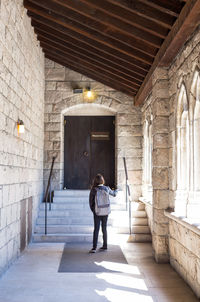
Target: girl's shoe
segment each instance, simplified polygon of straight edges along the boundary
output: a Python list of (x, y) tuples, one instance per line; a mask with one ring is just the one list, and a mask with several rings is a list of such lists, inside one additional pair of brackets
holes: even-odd
[(100, 249), (102, 251), (107, 250), (107, 247), (102, 246)]
[(96, 253), (96, 248), (92, 248), (89, 252), (90, 253)]

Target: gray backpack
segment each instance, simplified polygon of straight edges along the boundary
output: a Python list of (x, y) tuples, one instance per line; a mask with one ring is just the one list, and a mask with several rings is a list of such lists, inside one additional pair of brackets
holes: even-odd
[(96, 188), (95, 203), (95, 212), (97, 216), (105, 216), (110, 214), (111, 210), (110, 206), (109, 193), (103, 189), (100, 189)]

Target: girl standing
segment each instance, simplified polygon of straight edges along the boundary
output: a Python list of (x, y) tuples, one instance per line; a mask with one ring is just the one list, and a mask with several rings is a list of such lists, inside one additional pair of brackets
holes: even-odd
[(90, 208), (93, 213), (94, 219), (94, 223), (93, 242), (93, 246), (91, 250), (90, 249), (90, 253), (95, 253), (96, 251), (97, 246), (100, 223), (101, 223), (102, 230), (103, 236), (103, 246), (99, 249), (102, 250), (107, 250), (107, 225), (108, 215), (100, 216), (98, 216), (95, 212), (95, 197), (97, 193), (97, 190), (104, 190), (109, 194), (113, 196), (116, 196), (118, 190), (111, 190), (110, 187), (104, 185), (105, 181), (103, 176), (101, 174), (97, 174), (93, 181), (92, 189), (91, 189), (89, 197), (89, 202)]

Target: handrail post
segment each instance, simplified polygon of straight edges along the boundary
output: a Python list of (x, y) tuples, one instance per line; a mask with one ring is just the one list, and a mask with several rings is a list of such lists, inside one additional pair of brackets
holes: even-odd
[(53, 157), (52, 159), (51, 170), (50, 168), (50, 173), (47, 186), (44, 200), (45, 201), (48, 196), (49, 189), (51, 177), (52, 177), (53, 168), (55, 159), (57, 158), (55, 157)]
[(132, 230), (132, 216), (131, 205), (131, 201), (129, 198), (129, 232), (131, 236)]
[(47, 202), (49, 194), (49, 188), (50, 190), (50, 199), (49, 210), (51, 210), (52, 197), (51, 190), (51, 180), (53, 169), (54, 163), (56, 158), (57, 157), (53, 156), (52, 161), (50, 172), (50, 173), (47, 186), (44, 199), (45, 205), (45, 235), (47, 235)]
[(47, 198), (46, 196), (45, 203), (45, 235), (47, 235)]
[(127, 182), (127, 178), (126, 180), (126, 212), (128, 209), (128, 191)]
[[(124, 165), (126, 180), (126, 209), (127, 211), (129, 207), (129, 231), (129, 232), (131, 236), (132, 230), (132, 215), (131, 202), (130, 189), (128, 181), (128, 174), (127, 170), (126, 161), (125, 157), (123, 157)], [(129, 201), (129, 206), (128, 205), (128, 199)]]
[(124, 167), (125, 172), (126, 184), (126, 212), (128, 209), (128, 176), (127, 172), (126, 161), (125, 157), (123, 157)]
[(49, 205), (49, 211), (51, 211), (52, 195), (51, 184), (51, 179), (50, 182), (50, 192), (49, 190), (50, 197), (50, 199), (49, 202), (50, 200)]

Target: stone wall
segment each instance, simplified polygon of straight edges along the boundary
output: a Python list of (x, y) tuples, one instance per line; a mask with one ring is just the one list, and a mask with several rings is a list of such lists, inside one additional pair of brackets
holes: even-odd
[[(194, 138), (193, 126), (194, 121), (192, 111), (195, 102), (199, 102), (199, 86), (194, 93), (194, 90), (196, 74), (199, 73), (200, 67), (199, 60), (200, 38), (200, 29), (198, 28), (168, 69), (161, 68), (157, 68), (153, 74), (152, 91), (142, 109), (143, 113), (143, 124), (149, 111), (152, 115), (153, 131), (152, 135), (153, 143), (152, 179), (153, 195), (152, 203), (148, 203), (147, 211), (153, 237), (153, 246), (155, 254), (155, 258), (158, 262), (167, 261), (169, 258), (172, 265), (192, 287), (198, 296), (200, 296), (199, 288), (200, 288), (199, 270), (200, 256), (198, 251), (200, 239), (199, 232), (190, 231), (189, 224), (199, 225), (200, 221), (199, 208), (200, 204), (199, 193), (194, 191), (194, 165), (197, 155), (193, 150)], [(188, 122), (189, 128), (188, 137), (185, 137), (188, 153), (186, 157), (187, 165), (183, 161), (181, 162), (183, 178), (187, 184), (178, 195), (177, 176), (177, 158), (178, 138), (178, 131), (177, 116), (185, 111), (189, 118)], [(175, 216), (185, 215), (187, 218), (188, 226), (181, 223), (181, 217), (174, 222), (173, 215), (165, 215), (165, 209), (172, 212), (175, 208)], [(178, 107), (180, 92), (184, 85), (186, 99), (182, 105)], [(145, 185), (143, 182), (143, 199), (148, 195), (145, 189)], [(181, 153), (186, 151), (181, 149)], [(198, 135), (197, 140), (200, 139)]]
[[(169, 195), (170, 207), (176, 207), (177, 191), (177, 125), (178, 97), (180, 92), (181, 84), (184, 84), (187, 96), (188, 106), (191, 107), (192, 99), (192, 90), (191, 88), (193, 84), (195, 70), (199, 70), (200, 66), (199, 61), (200, 37), (200, 30), (199, 27), (192, 38), (191, 38), (177, 57), (174, 63), (170, 68), (168, 73), (169, 79), (170, 110), (169, 123), (169, 177)], [(169, 234), (170, 242), (169, 249), (170, 257), (170, 261), (173, 266), (183, 277), (195, 291), (200, 298), (200, 286), (199, 271), (200, 255), (196, 248), (194, 249), (192, 245), (192, 241), (199, 248), (200, 238), (200, 234), (198, 235), (184, 227), (179, 222), (170, 221), (170, 230)], [(190, 155), (189, 182), (187, 192), (187, 200), (185, 205), (185, 200), (182, 200), (182, 210), (190, 217), (190, 205), (192, 205), (193, 201), (191, 197), (194, 189), (192, 182), (193, 176), (193, 168), (192, 163), (194, 160), (196, 155), (193, 151), (192, 133), (190, 133), (189, 145)], [(195, 221), (200, 222), (199, 208), (198, 204), (195, 211), (199, 218)], [(190, 120), (190, 126), (192, 126), (192, 120)], [(200, 199), (196, 202), (200, 205)], [(194, 219), (191, 219), (191, 223), (193, 223)], [(185, 170), (185, 178), (187, 172)]]
[[(23, 6), (23, 0), (1, 0), (0, 15), (0, 251), (0, 274), (4, 271), (26, 246), (31, 237), (32, 223), (34, 220), (43, 189), (43, 126), (44, 120), (43, 116), (44, 108), (44, 61), (43, 54), (39, 45), (30, 21)], [(17, 123), (18, 119), (23, 120), (25, 127), (25, 134), (17, 134)]]
[(200, 298), (200, 232), (197, 228), (197, 232), (195, 232), (188, 227), (187, 225), (183, 226), (180, 222), (176, 221), (170, 219), (169, 227), (170, 233), (169, 242), (170, 260), (171, 264), (183, 278), (191, 287), (197, 295)]
[[(152, 91), (145, 104), (142, 110), (143, 112), (143, 124), (151, 117), (150, 121), (152, 125), (151, 139), (152, 141), (152, 167), (151, 165), (152, 181), (151, 187), (152, 200), (148, 200), (150, 195), (146, 187), (146, 183), (143, 183), (143, 195), (147, 203), (149, 202), (147, 209), (147, 214), (149, 218), (149, 224), (151, 228), (154, 253), (157, 262), (167, 262), (169, 258), (168, 255), (168, 220), (164, 214), (164, 210), (168, 207), (169, 181), (168, 173), (169, 169), (168, 141), (169, 123), (169, 106), (168, 83), (168, 74), (167, 69), (157, 68), (153, 75), (152, 87)], [(144, 142), (143, 147), (144, 153), (146, 147)], [(144, 174), (147, 172), (143, 166), (143, 168)], [(144, 176), (142, 180), (146, 179)]]
[[(63, 134), (64, 116), (69, 114), (78, 115), (116, 115), (116, 184), (123, 187), (125, 182), (123, 163), (123, 156), (126, 156), (131, 188), (131, 194), (136, 201), (141, 194), (141, 183), (142, 169), (141, 165), (142, 159), (142, 145), (141, 110), (133, 106), (133, 98), (112, 89), (80, 74), (57, 64), (49, 60), (46, 60), (46, 86), (45, 109), (45, 116), (44, 169), (44, 186), (46, 187), (53, 155), (57, 156), (53, 176), (53, 188), (62, 189), (64, 178), (64, 158), (63, 154), (64, 142)], [(89, 86), (98, 96), (94, 103), (90, 104), (84, 102), (82, 94), (73, 94), (73, 87), (78, 87), (85, 88)]]

